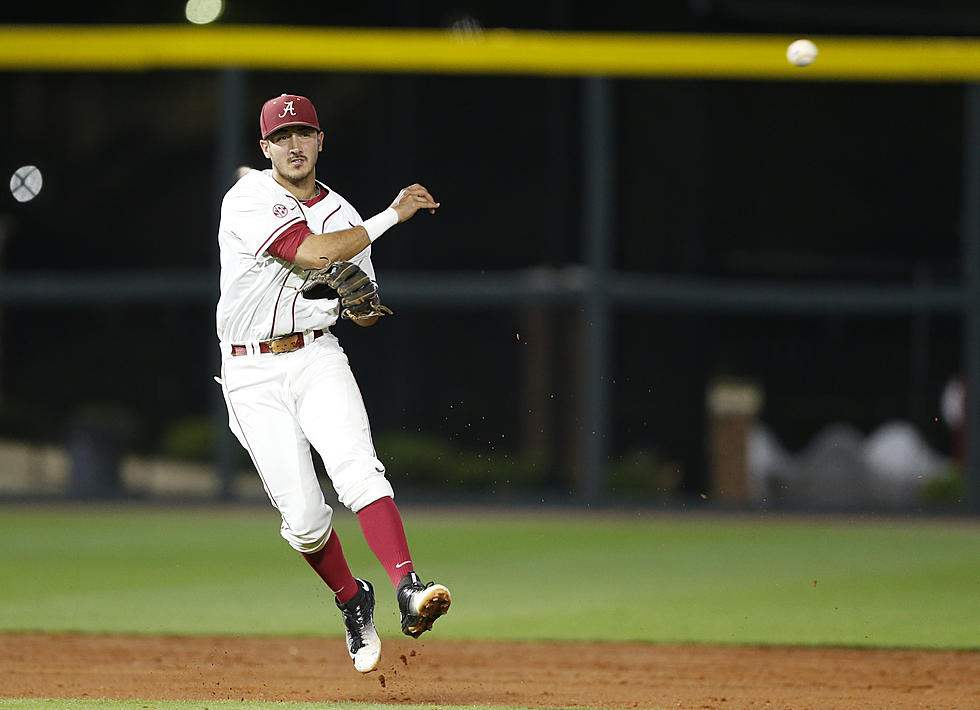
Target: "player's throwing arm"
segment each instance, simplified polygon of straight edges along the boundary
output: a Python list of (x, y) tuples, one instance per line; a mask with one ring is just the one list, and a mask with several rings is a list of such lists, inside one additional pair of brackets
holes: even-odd
[(319, 269), (339, 261), (348, 261), (372, 244), (392, 227), (411, 218), (419, 209), (428, 209), (432, 215), (439, 206), (426, 187), (416, 183), (401, 190), (387, 209), (366, 220), (360, 225), (348, 229), (326, 233), (309, 235), (299, 247), (296, 253), (295, 263), (309, 269)]

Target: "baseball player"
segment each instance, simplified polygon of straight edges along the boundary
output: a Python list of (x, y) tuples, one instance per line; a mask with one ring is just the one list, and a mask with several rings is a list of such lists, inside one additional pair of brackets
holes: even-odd
[(365, 328), (390, 311), (380, 304), (371, 257), (372, 244), (391, 227), (412, 217), (421, 208), (434, 213), (439, 206), (426, 188), (416, 183), (401, 190), (389, 208), (365, 221), (343, 197), (316, 178), (316, 165), (325, 140), (313, 105), (306, 97), (284, 94), (265, 103), (260, 114), (260, 147), (272, 168), (246, 172), (223, 198), (218, 238), (221, 269), (216, 319), (222, 357), (221, 384), (229, 414), (229, 425), (253, 461), (272, 504), (282, 516), (281, 536), (301, 554), (334, 593), (345, 623), (348, 652), (360, 673), (376, 668), (382, 647), (373, 620), (375, 601), (373, 585), (352, 575), (313, 467), (310, 445), (317, 449), (340, 502), (356, 514), (367, 541), (395, 586), (403, 633), (416, 638), (450, 607), (450, 591), (442, 584), (423, 584), (415, 571), (401, 519), (383, 463), (376, 457), (367, 414), (346, 356), (331, 328), (342, 316)]

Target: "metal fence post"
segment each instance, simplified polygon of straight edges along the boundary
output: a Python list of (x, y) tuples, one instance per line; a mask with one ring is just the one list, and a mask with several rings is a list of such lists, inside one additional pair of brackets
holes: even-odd
[(585, 323), (582, 330), (583, 366), (583, 404), (584, 468), (579, 495), (587, 502), (596, 502), (602, 497), (609, 449), (612, 349), (611, 299), (608, 289), (608, 278), (610, 273), (614, 224), (613, 209), (615, 186), (615, 145), (611, 88), (611, 80), (604, 77), (589, 77), (584, 80), (582, 133), (583, 149), (583, 196), (582, 201), (583, 253), (589, 277), (582, 301)]
[[(214, 241), (213, 252), (213, 303), (217, 303), (219, 293), (218, 284), (219, 259), (216, 238), (221, 200), (233, 182), (235, 173), (242, 163), (241, 149), (243, 134), (242, 128), (245, 85), (245, 75), (241, 69), (222, 69), (219, 74), (219, 103), (217, 111), (215, 128), (217, 149), (215, 164), (214, 187), (215, 192), (214, 209), (215, 216), (210, 235)], [(234, 499), (234, 480), (236, 456), (238, 444), (227, 425), (227, 411), (220, 388), (213, 386), (211, 400), (211, 414), (215, 436), (215, 464), (219, 480), (218, 497), (223, 500)], [(214, 341), (209, 344), (212, 355), (209, 359), (215, 372), (221, 372), (221, 359)]]
[(963, 317), (965, 376), (967, 387), (966, 418), (966, 446), (964, 470), (967, 508), (974, 513), (980, 511), (980, 83), (965, 84), (964, 97), (964, 141), (962, 196), (962, 248), (964, 295)]

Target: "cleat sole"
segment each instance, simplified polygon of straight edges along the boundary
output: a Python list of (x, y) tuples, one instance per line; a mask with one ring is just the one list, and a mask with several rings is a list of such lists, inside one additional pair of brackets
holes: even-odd
[(377, 652), (369, 655), (367, 658), (353, 658), (355, 670), (361, 673), (367, 673), (376, 669), (380, 659), (380, 647)]
[(437, 585), (426, 589), (427, 595), (419, 603), (417, 618), (405, 629), (406, 633), (414, 638), (418, 638), (422, 633), (431, 629), (435, 621), (447, 612), (451, 604), (451, 596), (449, 590), (441, 585)]

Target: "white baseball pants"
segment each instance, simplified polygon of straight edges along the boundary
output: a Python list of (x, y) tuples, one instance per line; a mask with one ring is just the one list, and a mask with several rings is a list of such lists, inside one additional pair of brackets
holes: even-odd
[(332, 508), (326, 503), (312, 462), (310, 444), (320, 455), (341, 503), (356, 513), (367, 504), (394, 493), (374, 450), (367, 413), (347, 358), (335, 336), (328, 332), (302, 348), (288, 353), (257, 353), (231, 357), (225, 350), (222, 365), (222, 386), (229, 413), (229, 426), (250, 455), (272, 504), (282, 515), (281, 534), (293, 548), (305, 554), (321, 550), (331, 531)]

